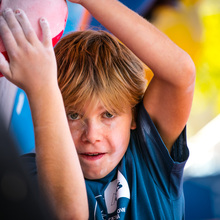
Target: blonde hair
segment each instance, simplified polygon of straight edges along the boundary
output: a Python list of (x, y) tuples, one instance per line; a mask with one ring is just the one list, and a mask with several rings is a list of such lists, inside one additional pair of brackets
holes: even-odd
[(110, 113), (118, 113), (123, 112), (125, 106), (133, 108), (142, 99), (146, 86), (146, 82), (144, 76), (144, 67), (141, 61), (126, 47), (110, 34), (104, 31), (87, 30), (85, 31), (76, 31), (62, 38), (60, 42), (56, 45), (55, 50), (58, 68), (58, 81), (66, 109), (67, 109), (73, 106), (77, 111), (84, 107), (85, 103), (99, 99), (105, 107)]

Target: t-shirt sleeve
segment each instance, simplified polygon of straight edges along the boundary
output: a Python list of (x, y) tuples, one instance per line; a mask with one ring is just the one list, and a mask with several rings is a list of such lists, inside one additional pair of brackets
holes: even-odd
[(29, 154), (25, 154), (20, 157), (20, 159), (23, 165), (28, 177), (30, 181), (32, 186), (33, 186), (33, 190), (37, 193), (38, 193), (38, 182), (37, 173), (36, 158), (36, 154), (34, 153), (27, 153)]
[(162, 187), (162, 190), (173, 190), (175, 195), (179, 195), (180, 191), (179, 190), (182, 185), (182, 181), (183, 171), (184, 167), (189, 155), (189, 151), (187, 146), (186, 137), (186, 126), (180, 135), (177, 139), (172, 148), (171, 153), (169, 153), (161, 137), (149, 115), (144, 107), (143, 103), (141, 102), (138, 107), (137, 112), (137, 128), (135, 131), (135, 136), (137, 137), (139, 144), (137, 145), (140, 156), (147, 165), (148, 169), (158, 186)]

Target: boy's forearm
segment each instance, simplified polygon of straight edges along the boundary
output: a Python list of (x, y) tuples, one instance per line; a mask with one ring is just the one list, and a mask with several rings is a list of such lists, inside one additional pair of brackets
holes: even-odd
[(36, 143), (37, 164), (40, 187), (45, 196), (49, 199), (49, 203), (52, 204), (52, 209), (60, 219), (88, 219), (88, 212), (87, 197), (83, 175), (73, 141), (71, 136), (66, 117), (61, 94), (58, 87), (49, 89), (47, 89), (40, 94), (36, 95), (30, 95), (29, 98), (34, 124)]
[[(176, 45), (166, 36), (151, 24), (145, 19), (140, 16), (136, 13), (129, 9), (117, 0), (81, 0), (81, 4), (104, 26), (117, 37), (149, 67), (151, 68), (155, 75), (166, 81), (175, 82), (175, 83), (179, 82), (186, 81), (186, 76), (182, 76), (178, 73), (182, 72), (182, 70), (188, 67), (190, 68), (194, 65), (190, 57), (181, 49)], [(183, 77), (184, 80), (181, 80), (181, 77)]]

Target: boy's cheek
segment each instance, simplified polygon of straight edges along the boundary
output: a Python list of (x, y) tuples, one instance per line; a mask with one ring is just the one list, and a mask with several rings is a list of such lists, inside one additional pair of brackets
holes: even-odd
[(83, 132), (83, 130), (79, 127), (75, 126), (74, 130), (72, 127), (71, 129), (71, 125), (69, 125), (70, 127), (71, 135), (74, 142), (76, 149), (77, 147), (79, 142), (80, 142)]

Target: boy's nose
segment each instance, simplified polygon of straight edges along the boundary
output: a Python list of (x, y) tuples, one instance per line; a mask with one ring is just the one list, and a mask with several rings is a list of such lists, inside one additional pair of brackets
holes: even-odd
[(98, 122), (90, 121), (89, 121), (85, 123), (85, 125), (82, 137), (82, 141), (91, 143), (92, 144), (96, 143), (97, 142), (101, 141), (102, 137), (101, 132), (102, 134), (101, 129), (102, 131), (101, 126)]

